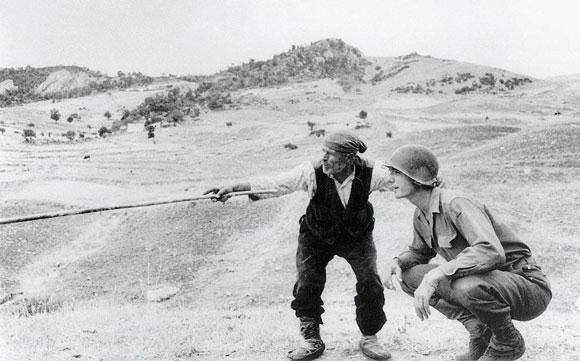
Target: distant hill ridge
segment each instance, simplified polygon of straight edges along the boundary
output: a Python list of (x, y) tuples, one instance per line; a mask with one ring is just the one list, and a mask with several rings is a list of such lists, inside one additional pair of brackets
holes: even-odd
[[(347, 91), (358, 88), (357, 84), (369, 84), (379, 86), (396, 93), (443, 94), (495, 93), (513, 90), (517, 87), (535, 81), (531, 78), (501, 69), (420, 55), (415, 52), (397, 57), (365, 57), (359, 49), (346, 43), (342, 39), (330, 38), (313, 42), (309, 45), (292, 45), (288, 51), (278, 54), (267, 60), (250, 60), (212, 75), (179, 77), (184, 80), (200, 83), (199, 93), (212, 92), (227, 92), (247, 88), (278, 86), (296, 82), (304, 82), (327, 78), (334, 79)], [(0, 84), (4, 84), (0, 96), (0, 106), (15, 104), (42, 99), (76, 97), (110, 89), (149, 84), (154, 80), (140, 73), (119, 73), (117, 77), (110, 77), (99, 72), (77, 66), (60, 66), (37, 68), (29, 67), (23, 68), (10, 68), (0, 69)]]
[(267, 60), (254, 60), (231, 67), (212, 75), (204, 76), (187, 76), (182, 79), (201, 83), (204, 90), (222, 91), (232, 91), (245, 88), (277, 86), (297, 82), (311, 81), (325, 78), (336, 79), (346, 92), (358, 85), (368, 83), (385, 87), (395, 93), (452, 94), (467, 94), (473, 92), (494, 93), (512, 90), (521, 85), (533, 82), (532, 78), (504, 70), (481, 65), (467, 63), (421, 55), (416, 52), (396, 57), (365, 57), (361, 51), (339, 39), (331, 38), (314, 42), (309, 45), (292, 46), (288, 51), (278, 54)]
[(0, 91), (0, 106), (5, 106), (44, 99), (65, 98), (76, 97), (116, 88), (124, 88), (134, 85), (145, 85), (151, 83), (154, 79), (139, 73), (130, 73), (126, 74), (119, 72), (115, 78), (84, 67), (59, 65), (55, 66), (35, 68), (30, 66), (18, 68), (0, 68), (0, 84), (4, 85)]

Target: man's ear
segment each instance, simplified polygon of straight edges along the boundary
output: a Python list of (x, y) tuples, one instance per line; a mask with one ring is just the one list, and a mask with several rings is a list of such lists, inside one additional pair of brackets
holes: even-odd
[(349, 162), (353, 162), (355, 158), (355, 154), (353, 153), (348, 153), (347, 155), (346, 153), (345, 159)]

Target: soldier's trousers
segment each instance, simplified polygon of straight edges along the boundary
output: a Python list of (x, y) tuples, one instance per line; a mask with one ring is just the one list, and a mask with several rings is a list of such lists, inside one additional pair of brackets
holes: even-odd
[[(441, 282), (429, 303), (448, 318), (463, 321), (471, 317), (475, 317), (492, 329), (504, 326), (513, 319), (523, 321), (534, 319), (545, 311), (552, 297), (549, 284), (546, 277), (539, 267), (530, 259), (524, 259), (508, 271), (494, 270), (486, 273), (462, 277), (448, 282)], [(403, 278), (402, 287), (405, 292), (412, 296), (426, 273), (438, 265), (432, 264), (423, 264), (409, 268), (403, 272)]]

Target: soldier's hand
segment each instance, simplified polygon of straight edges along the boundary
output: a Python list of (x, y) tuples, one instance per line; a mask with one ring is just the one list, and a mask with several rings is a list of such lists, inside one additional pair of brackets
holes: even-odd
[(232, 192), (233, 192), (233, 186), (223, 186), (219, 187), (213, 187), (203, 192), (204, 195), (212, 193), (216, 194), (215, 198), (212, 198), (212, 201), (217, 201), (226, 202), (231, 196), (227, 195)]
[(402, 270), (399, 264), (399, 262), (397, 258), (393, 259), (390, 265), (389, 273), (383, 282), (386, 288), (392, 290), (396, 290), (396, 289), (393, 282), (393, 277), (397, 277), (396, 278), (399, 283), (399, 285), (402, 281)]
[(414, 296), (414, 307), (417, 315), (422, 321), (428, 319), (431, 314), (430, 306), (429, 302), (437, 286), (437, 284), (432, 281), (424, 279), (416, 290), (415, 289)]
[(438, 286), (441, 280), (444, 280), (446, 276), (440, 269), (436, 268), (426, 273), (422, 280), (422, 281), (414, 293), (414, 306), (417, 315), (422, 321), (428, 319), (431, 314), (430, 305), (430, 301)]

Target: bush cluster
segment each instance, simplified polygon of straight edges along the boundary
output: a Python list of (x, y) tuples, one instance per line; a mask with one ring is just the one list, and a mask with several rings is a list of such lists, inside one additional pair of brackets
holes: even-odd
[(405, 85), (395, 88), (394, 91), (398, 93), (402, 93), (406, 94), (410, 93), (417, 94), (430, 94), (434, 91), (428, 88), (424, 88), (419, 84), (417, 84), (412, 82)]

